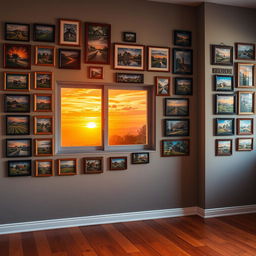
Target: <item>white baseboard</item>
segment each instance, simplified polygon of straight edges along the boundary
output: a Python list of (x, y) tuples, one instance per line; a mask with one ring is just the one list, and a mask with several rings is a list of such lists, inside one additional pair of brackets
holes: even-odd
[(193, 215), (198, 215), (204, 218), (216, 217), (241, 214), (254, 213), (256, 212), (256, 205), (247, 205), (245, 206), (239, 206), (207, 209), (203, 209), (198, 207), (194, 207), (180, 208), (159, 210), (145, 211), (124, 213), (101, 215), (83, 217), (79, 217), (58, 219), (47, 220), (28, 222), (18, 223), (4, 224), (0, 225), (0, 234), (9, 234), (14, 233), (35, 231), (52, 229), (73, 227), (94, 225), (101, 224), (105, 224), (123, 222), (136, 221), (154, 219), (176, 217), (186, 216)]
[(198, 207), (197, 209), (197, 213), (200, 217), (205, 218), (217, 217), (226, 216), (237, 215), (241, 214), (256, 213), (256, 205), (247, 205), (243, 206), (235, 206), (231, 207), (217, 208), (203, 209)]
[(162, 218), (177, 217), (182, 216), (195, 215), (197, 211), (197, 207), (189, 207), (187, 208), (181, 208), (158, 210), (147, 211), (124, 213), (101, 215), (82, 217), (69, 218), (46, 220), (29, 222), (17, 223), (6, 224), (0, 225), (0, 234), (7, 234), (32, 231), (45, 230), (51, 229), (72, 227), (83, 226), (87, 226), (91, 225), (113, 223), (145, 220)]

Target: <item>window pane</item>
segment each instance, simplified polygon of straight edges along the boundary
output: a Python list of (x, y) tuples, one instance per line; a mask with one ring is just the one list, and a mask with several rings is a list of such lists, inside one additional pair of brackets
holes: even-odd
[(109, 118), (108, 122), (109, 132), (109, 145), (124, 145), (147, 144), (147, 104), (147, 90), (117, 90), (111, 89), (108, 94), (109, 98)]
[(102, 146), (102, 126), (101, 117), (102, 107), (101, 109), (102, 101), (102, 89), (66, 88), (61, 88), (61, 146), (64, 147), (94, 146)]

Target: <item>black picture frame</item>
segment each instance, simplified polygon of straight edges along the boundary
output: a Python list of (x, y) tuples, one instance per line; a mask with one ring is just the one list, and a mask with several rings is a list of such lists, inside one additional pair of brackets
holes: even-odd
[(144, 74), (134, 73), (121, 73), (117, 72), (116, 75), (115, 79), (117, 83), (144, 83)]
[(177, 74), (192, 75), (193, 73), (193, 50), (191, 49), (177, 48), (173, 48), (173, 74)]
[[(7, 113), (26, 113), (30, 112), (30, 95), (28, 94), (4, 94), (4, 112)], [(17, 99), (21, 97), (23, 97), (23, 99), (24, 103)], [(12, 102), (8, 101), (8, 99), (11, 100), (12, 98)]]
[[(44, 24), (34, 23), (33, 26), (33, 40), (39, 42), (46, 42), (53, 43), (55, 42), (56, 34), (56, 26), (51, 24)], [(47, 29), (48, 27), (48, 31)]]
[(216, 118), (215, 121), (215, 136), (231, 136), (235, 135), (235, 119), (233, 118)]
[(192, 96), (193, 94), (193, 78), (187, 77), (175, 77), (174, 80), (174, 93), (175, 95)]
[(229, 75), (214, 75), (214, 90), (217, 91), (231, 92), (234, 91), (234, 81), (233, 76)]
[(29, 135), (30, 133), (30, 116), (28, 115), (6, 115), (6, 135), (11, 136), (16, 136)]
[(149, 152), (135, 152), (137, 153), (132, 153), (131, 156), (131, 164), (148, 164), (150, 161), (149, 156)]
[[(236, 94), (216, 94), (215, 97), (215, 114), (229, 115), (233, 115), (236, 114), (236, 108), (237, 98)], [(227, 103), (228, 97), (231, 98), (233, 98), (233, 102)], [(219, 103), (221, 99), (222, 97), (222, 101), (225, 100), (225, 103), (221, 105)], [(229, 106), (232, 105), (232, 107)], [(230, 108), (232, 109), (229, 109)]]
[[(165, 98), (164, 101), (164, 112), (165, 116), (189, 116), (189, 99), (187, 98)], [(185, 103), (184, 106), (179, 106), (175, 106), (175, 104), (177, 105), (178, 102), (180, 102), (182, 101)], [(173, 100), (174, 107), (172, 106), (171, 105), (169, 102), (172, 102)]]
[(124, 42), (136, 43), (136, 33), (134, 32), (123, 32), (122, 34), (122, 38)]
[[(12, 177), (27, 176), (31, 176), (32, 174), (32, 161), (30, 160), (9, 160), (7, 163), (7, 173), (8, 177)], [(28, 170), (24, 170), (25, 167)], [(15, 172), (15, 173), (12, 172), (16, 171)], [(13, 170), (14, 169), (16, 170)]]
[(191, 31), (179, 30), (174, 30), (173, 39), (174, 39), (173, 42), (175, 46), (190, 47), (192, 46), (192, 33)]
[[(58, 49), (59, 57), (59, 68), (62, 69), (73, 69), (80, 70), (81, 68), (81, 50), (79, 49), (68, 49), (60, 48), (62, 49)], [(70, 58), (72, 58), (75, 60), (71, 62), (70, 62)]]
[[(5, 31), (4, 36), (5, 40), (10, 41), (16, 41), (29, 42), (30, 40), (30, 24), (16, 23), (5, 22), (4, 28), (5, 26)], [(12, 28), (12, 31), (9, 30)]]
[[(24, 139), (18, 139), (14, 138), (16, 139), (6, 139), (6, 157), (10, 158), (23, 157), (31, 157), (32, 155), (32, 139), (28, 138)], [(27, 148), (25, 148), (26, 146), (26, 142), (27, 144)], [(16, 145), (15, 143), (16, 140)], [(27, 153), (24, 153), (25, 152)]]
[(186, 136), (190, 136), (190, 120), (188, 119), (164, 119), (163, 122), (163, 131), (164, 137), (175, 137)]
[[(213, 65), (228, 66), (232, 66), (233, 64), (233, 46), (219, 45), (211, 45), (211, 64)], [(228, 56), (228, 57), (225, 56), (229, 55)]]

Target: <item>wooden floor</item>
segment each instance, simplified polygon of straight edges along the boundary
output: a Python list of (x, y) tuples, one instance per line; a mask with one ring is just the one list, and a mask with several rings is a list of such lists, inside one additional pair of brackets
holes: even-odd
[(256, 214), (242, 215), (207, 219), (207, 220), (194, 216), (133, 222), (82, 227), (33, 232), (22, 233), (0, 236), (0, 255), (3, 256), (256, 256)]

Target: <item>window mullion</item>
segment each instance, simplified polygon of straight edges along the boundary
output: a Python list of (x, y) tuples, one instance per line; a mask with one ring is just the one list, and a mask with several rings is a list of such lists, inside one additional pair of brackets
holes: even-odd
[(103, 127), (102, 125), (103, 133), (103, 150), (106, 150), (108, 147), (108, 90), (107, 86), (104, 86), (103, 91), (103, 100), (102, 104), (103, 110), (102, 108), (103, 120)]

